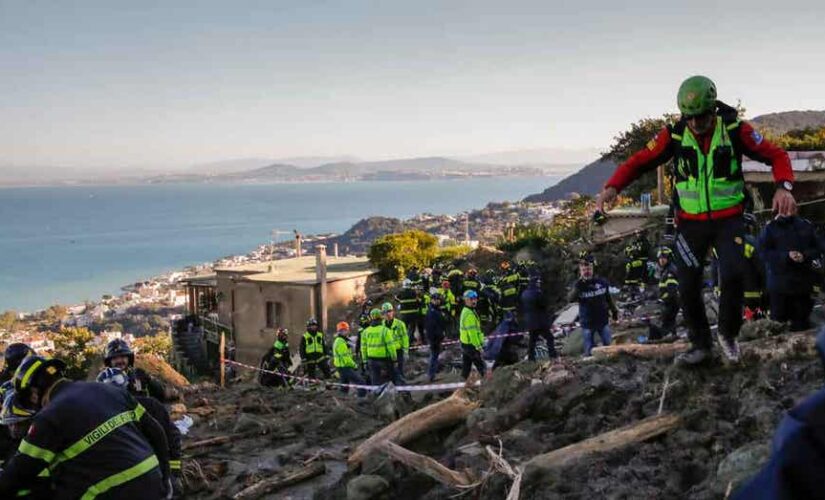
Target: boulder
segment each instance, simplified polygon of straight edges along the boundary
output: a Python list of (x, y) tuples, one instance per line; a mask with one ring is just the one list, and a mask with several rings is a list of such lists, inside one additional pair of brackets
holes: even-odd
[(374, 500), (386, 497), (385, 493), (389, 490), (390, 484), (385, 478), (377, 475), (360, 475), (349, 481), (346, 488), (347, 494), (346, 496), (347, 500)]
[(752, 442), (731, 452), (719, 463), (713, 488), (717, 493), (724, 494), (727, 490), (730, 484), (733, 492), (746, 481), (756, 474), (770, 456), (770, 445), (762, 442)]

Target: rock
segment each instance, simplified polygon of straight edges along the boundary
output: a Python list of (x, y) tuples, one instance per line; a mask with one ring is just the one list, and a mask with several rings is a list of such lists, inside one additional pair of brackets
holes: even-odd
[(758, 471), (768, 458), (770, 454), (770, 448), (769, 444), (761, 442), (753, 442), (739, 448), (727, 455), (719, 464), (713, 488), (717, 493), (724, 494), (727, 490), (729, 484), (732, 484), (732, 490), (734, 490), (751, 477)]
[(740, 341), (745, 341), (758, 339), (778, 335), (786, 331), (787, 329), (786, 325), (782, 323), (772, 321), (769, 319), (759, 319), (761, 320), (745, 322), (741, 328), (739, 337)]
[(466, 421), (468, 429), (475, 429), (479, 423), (483, 422), (493, 416), (497, 413), (497, 409), (493, 408), (479, 408), (472, 411), (468, 416)]
[(263, 430), (267, 428), (266, 422), (259, 418), (246, 413), (241, 413), (237, 419), (233, 428), (233, 433), (241, 433), (258, 429)]
[(578, 356), (582, 355), (584, 351), (582, 330), (578, 328), (569, 333), (565, 340), (561, 351), (564, 356)]
[(390, 486), (388, 481), (382, 477), (377, 475), (361, 475), (347, 482), (347, 500), (371, 500), (383, 497), (385, 492), (389, 489)]

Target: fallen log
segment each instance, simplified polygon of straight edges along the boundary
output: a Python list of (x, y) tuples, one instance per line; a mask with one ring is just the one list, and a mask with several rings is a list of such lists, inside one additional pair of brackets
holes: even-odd
[(664, 414), (649, 417), (630, 425), (611, 431), (596, 436), (550, 452), (533, 457), (527, 462), (525, 471), (539, 469), (545, 469), (569, 465), (593, 454), (610, 451), (641, 442), (670, 431), (680, 426), (683, 422), (678, 415), (670, 414)]
[(254, 484), (244, 489), (232, 496), (234, 500), (256, 499), (268, 493), (296, 484), (305, 480), (313, 478), (326, 472), (325, 465), (320, 462), (315, 462), (297, 471), (265, 479)]
[(205, 447), (217, 446), (230, 443), (234, 441), (247, 438), (253, 436), (264, 435), (268, 433), (270, 429), (264, 428), (259, 428), (249, 431), (219, 436), (198, 441), (184, 443), (181, 448), (183, 450), (187, 450)]
[(677, 354), (689, 350), (689, 344), (682, 342), (676, 342), (665, 344), (623, 344), (597, 347), (592, 349), (592, 354), (595, 359), (607, 359), (616, 357), (623, 354), (650, 359), (671, 357)]
[(472, 479), (465, 473), (452, 470), (443, 465), (430, 457), (413, 452), (389, 441), (385, 441), (380, 446), (380, 450), (393, 459), (424, 474), (445, 485), (455, 488), (468, 486), (472, 484)]
[(744, 360), (753, 357), (763, 361), (774, 359), (782, 359), (795, 356), (815, 355), (816, 330), (809, 330), (807, 331), (773, 336), (742, 343), (742, 355)]
[(375, 446), (386, 441), (391, 441), (397, 444), (403, 444), (429, 432), (454, 425), (464, 420), (479, 404), (468, 399), (466, 395), (466, 389), (459, 389), (448, 398), (418, 410), (403, 417), (380, 430), (358, 446), (348, 459), (348, 465), (351, 470), (358, 467), (367, 454), (371, 452)]

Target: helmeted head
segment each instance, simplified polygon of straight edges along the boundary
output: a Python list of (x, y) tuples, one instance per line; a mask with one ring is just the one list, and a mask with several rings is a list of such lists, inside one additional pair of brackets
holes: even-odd
[(3, 400), (2, 409), (0, 412), (0, 425), (6, 426), (13, 439), (19, 439), (25, 436), (28, 431), (30, 423), (36, 412), (19, 404), (19, 398), (13, 389), (6, 392)]
[(410, 288), (412, 281), (409, 279), (404, 279), (402, 282), (402, 288), (406, 289)]
[(442, 285), (442, 289), (450, 289), (450, 282), (447, 280), (443, 280), (441, 284)]
[(500, 262), (500, 269), (503, 271), (507, 271), (510, 269), (511, 265), (511, 263), (507, 260)]
[(658, 262), (661, 267), (665, 267), (671, 260), (672, 256), (672, 251), (670, 247), (662, 246), (657, 252), (657, 258)]
[(278, 328), (276, 335), (278, 340), (282, 341), (283, 342), (287, 342), (288, 340), (288, 329), (286, 328), (280, 327), (282, 328)]
[(61, 378), (66, 367), (65, 363), (58, 359), (39, 356), (29, 356), (23, 360), (14, 375), (14, 389), (19, 398), (18, 404), (33, 410), (38, 410), (42, 405), (42, 399), (45, 393)]
[(306, 325), (307, 331), (311, 332), (315, 332), (319, 329), (319, 325), (318, 321), (314, 318), (311, 318), (307, 320)]
[(350, 331), (350, 327), (348, 323), (344, 321), (342, 321), (337, 323), (336, 328), (336, 332), (340, 335), (347, 335)]
[(125, 370), (134, 365), (134, 353), (127, 342), (121, 339), (114, 339), (107, 344), (104, 362), (105, 366), (110, 367), (116, 367)]
[(371, 320), (378, 320), (382, 319), (382, 314), (381, 309), (377, 308), (373, 308), (370, 312), (369, 316)]
[(29, 356), (35, 354), (34, 350), (26, 344), (22, 343), (12, 343), (6, 347), (4, 354), (4, 365), (2, 373), (3, 377), (1, 378), (11, 378), (17, 368), (24, 359)]
[(440, 305), (443, 299), (443, 297), (441, 293), (437, 291), (431, 293), (430, 299), (431, 303), (435, 304), (436, 305)]
[(128, 389), (129, 383), (129, 377), (121, 368), (109, 367), (99, 373), (96, 380), (101, 383), (106, 383), (122, 389)]
[(474, 267), (470, 267), (467, 272), (467, 275), (472, 278), (475, 278), (478, 274), (478, 270)]
[(393, 319), (395, 310), (391, 302), (386, 302), (382, 304), (381, 309), (382, 314), (388, 319)]
[(478, 297), (478, 293), (473, 290), (468, 290), (463, 293), (463, 298), (466, 305), (472, 307), (477, 303)]
[(677, 101), (681, 114), (686, 120), (689, 128), (695, 134), (704, 134), (712, 127), (715, 114), (717, 99), (717, 90), (713, 81), (704, 76), (697, 75), (690, 77), (683, 82), (678, 90)]

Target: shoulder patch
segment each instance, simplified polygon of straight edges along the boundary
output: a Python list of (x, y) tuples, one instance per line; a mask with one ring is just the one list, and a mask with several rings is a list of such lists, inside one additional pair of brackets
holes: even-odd
[(655, 138), (649, 141), (646, 146), (648, 149), (652, 151), (655, 150), (656, 146), (656, 142)]
[(764, 138), (755, 128), (751, 133), (751, 137), (756, 145), (758, 145), (762, 143), (764, 139)]

